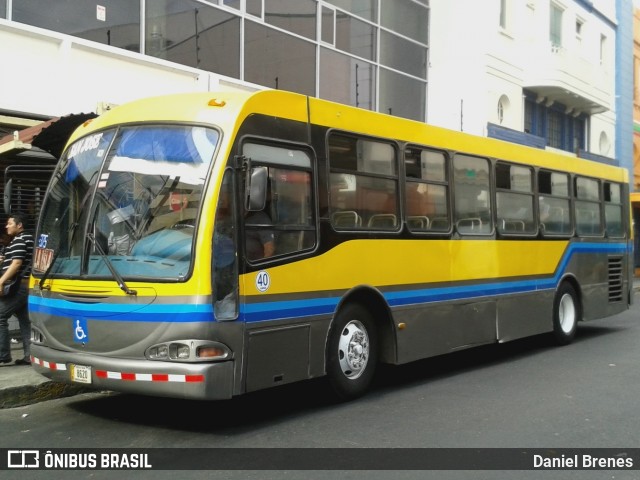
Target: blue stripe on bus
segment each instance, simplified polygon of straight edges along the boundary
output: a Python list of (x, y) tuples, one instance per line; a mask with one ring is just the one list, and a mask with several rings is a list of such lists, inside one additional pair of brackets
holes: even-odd
[[(58, 299), (47, 299), (31, 295), (29, 299), (29, 308), (30, 312), (49, 314), (57, 316), (76, 317), (87, 317), (98, 320), (117, 321), (164, 322), (182, 323), (211, 321), (213, 317), (213, 309), (211, 305), (207, 304), (151, 304), (133, 307), (126, 304), (109, 304), (105, 303), (97, 304), (81, 304)], [(120, 320), (119, 316), (124, 316)]]
[[(590, 243), (570, 243), (553, 276), (528, 280), (501, 281), (492, 283), (461, 285), (382, 293), (390, 306), (397, 307), (451, 300), (471, 299), (481, 297), (555, 289), (564, 273), (574, 253), (587, 253), (626, 254), (629, 248), (626, 244)], [(132, 311), (131, 306), (124, 304), (76, 304), (63, 300), (29, 296), (29, 309), (34, 312), (66, 317), (85, 317), (107, 321), (162, 322), (187, 323), (213, 321), (213, 307), (207, 304), (161, 304), (138, 306), (138, 310)], [(253, 322), (333, 314), (341, 298), (338, 296), (286, 301), (268, 301), (241, 305), (241, 317), (247, 322)]]
[[(623, 254), (628, 253), (629, 248), (626, 244), (594, 243), (570, 243), (552, 277), (538, 279), (506, 281), (468, 285), (459, 285), (448, 287), (425, 288), (398, 292), (387, 292), (382, 294), (390, 306), (397, 307), (451, 300), (472, 299), (481, 297), (555, 289), (564, 274), (566, 268), (574, 253), (590, 253)], [(253, 322), (333, 313), (341, 297), (330, 297), (330, 298), (246, 304), (243, 311), (246, 322)]]

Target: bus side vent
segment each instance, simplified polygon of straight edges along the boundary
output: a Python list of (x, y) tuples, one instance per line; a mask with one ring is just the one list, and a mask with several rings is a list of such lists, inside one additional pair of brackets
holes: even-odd
[(619, 302), (623, 300), (623, 262), (621, 257), (608, 258), (608, 283), (609, 289), (608, 294), (609, 302)]

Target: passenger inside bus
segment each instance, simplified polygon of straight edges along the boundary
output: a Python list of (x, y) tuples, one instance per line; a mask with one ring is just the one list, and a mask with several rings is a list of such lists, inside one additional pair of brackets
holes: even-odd
[(245, 239), (247, 256), (249, 260), (256, 260), (269, 257), (273, 255), (275, 251), (275, 238), (273, 230), (269, 228), (272, 224), (270, 217), (263, 209), (259, 211), (254, 211), (246, 212), (245, 221), (246, 230), (245, 233)]
[(269, 185), (268, 174), (268, 169), (265, 167), (257, 167), (252, 170), (250, 182), (247, 181), (243, 190), (248, 190), (249, 205), (244, 205), (245, 246), (247, 258), (251, 261), (273, 256), (275, 252), (275, 237), (272, 220), (268, 213), (271, 201), (271, 189)]

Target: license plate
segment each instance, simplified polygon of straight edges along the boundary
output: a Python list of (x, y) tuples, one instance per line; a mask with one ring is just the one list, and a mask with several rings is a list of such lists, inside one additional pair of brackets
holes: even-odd
[(92, 380), (91, 379), (91, 366), (78, 365), (70, 364), (71, 380), (75, 382), (87, 384), (91, 384)]

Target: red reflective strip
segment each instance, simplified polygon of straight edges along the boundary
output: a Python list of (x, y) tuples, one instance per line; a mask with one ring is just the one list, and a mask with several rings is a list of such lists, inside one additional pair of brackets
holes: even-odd
[(121, 378), (122, 380), (135, 381), (136, 379), (136, 374), (134, 373), (121, 373)]
[(168, 374), (152, 374), (152, 381), (162, 382), (166, 382), (170, 379), (169, 378)]
[(203, 382), (204, 380), (204, 375), (185, 375), (185, 381), (188, 382)]
[(96, 370), (95, 373), (98, 378), (107, 378), (107, 372), (105, 371), (100, 370)]

